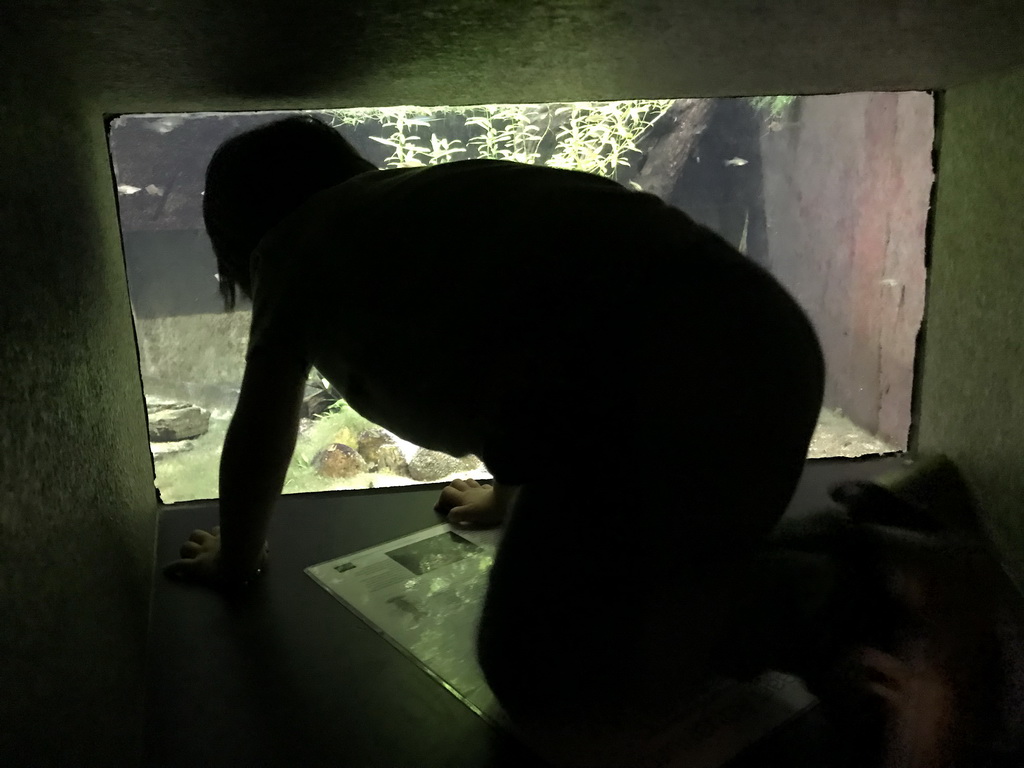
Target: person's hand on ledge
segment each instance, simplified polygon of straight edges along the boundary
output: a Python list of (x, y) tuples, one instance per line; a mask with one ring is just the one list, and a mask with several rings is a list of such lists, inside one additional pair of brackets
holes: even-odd
[(220, 526), (214, 526), (211, 531), (195, 530), (181, 547), (179, 553), (182, 558), (163, 567), (164, 573), (167, 577), (175, 580), (196, 583), (223, 591), (233, 591), (247, 586), (262, 574), (265, 567), (269, 548), (265, 542), (257, 563), (243, 567), (229, 566), (222, 557), (220, 543)]
[(504, 520), (508, 511), (507, 506), (491, 484), (481, 484), (473, 479), (457, 479), (443, 489), (434, 511), (446, 516), (446, 521), (454, 525), (481, 528), (499, 526)]

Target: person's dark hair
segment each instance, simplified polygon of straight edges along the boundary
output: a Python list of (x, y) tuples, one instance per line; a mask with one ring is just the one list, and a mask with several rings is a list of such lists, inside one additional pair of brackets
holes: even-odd
[(335, 129), (310, 116), (294, 116), (270, 123), (228, 139), (216, 150), (207, 168), (203, 204), (204, 222), (216, 256), (220, 291), (228, 311), (234, 308), (238, 290), (251, 299), (250, 256), (264, 236), (312, 195), (376, 167), (360, 156)]

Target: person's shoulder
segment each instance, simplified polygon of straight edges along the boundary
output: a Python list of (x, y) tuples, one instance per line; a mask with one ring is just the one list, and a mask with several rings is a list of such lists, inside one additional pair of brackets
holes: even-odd
[(581, 171), (555, 168), (503, 160), (478, 158), (417, 167), (388, 169), (365, 172), (315, 196), (306, 207), (309, 212), (321, 207), (326, 210), (340, 206), (371, 205), (386, 201), (421, 195), (433, 196), (466, 190), (490, 187), (497, 189), (545, 189), (551, 192), (562, 190), (613, 192), (629, 192), (624, 187), (609, 179)]
[(424, 179), (440, 180), (446, 178), (470, 177), (520, 181), (525, 183), (534, 182), (549, 185), (587, 185), (623, 189), (615, 182), (598, 175), (581, 171), (502, 160), (481, 158), (445, 163), (422, 169)]
[(634, 192), (610, 179), (588, 172), (501, 160), (476, 159), (452, 162), (430, 167), (419, 176), (420, 183), (410, 184), (409, 191), (414, 194), (427, 193), (429, 198), (454, 200), (475, 210), (483, 208), (518, 211), (525, 209), (536, 215), (542, 209), (553, 211), (580, 206), (602, 208), (606, 200), (610, 205), (621, 205)]
[(260, 243), (259, 252), (274, 253), (284, 250), (293, 252), (308, 244), (319, 248), (320, 236), (326, 224), (336, 220), (339, 211), (353, 212), (354, 217), (345, 217), (350, 221), (359, 221), (357, 206), (373, 203), (408, 177), (412, 172), (420, 169), (401, 169), (374, 170), (361, 173), (341, 183), (318, 192), (312, 195), (279, 223)]
[(466, 179), (477, 180), (493, 177), (504, 177), (511, 174), (521, 176), (525, 173), (536, 172), (538, 167), (507, 161), (487, 159), (470, 159), (415, 167), (387, 169), (363, 173), (339, 185), (335, 190), (337, 194), (356, 193), (361, 195), (377, 193), (385, 194), (392, 190), (396, 191), (423, 186), (435, 186)]

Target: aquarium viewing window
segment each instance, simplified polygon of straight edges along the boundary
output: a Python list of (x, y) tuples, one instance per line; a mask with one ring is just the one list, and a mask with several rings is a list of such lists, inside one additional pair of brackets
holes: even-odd
[[(825, 402), (808, 456), (854, 456), (905, 450), (909, 434), (916, 340), (924, 309), (926, 229), (932, 182), (933, 98), (925, 93), (859, 93), (834, 96), (692, 99), (452, 107), (396, 107), (311, 111), (343, 133), (365, 157), (382, 169), (489, 158), (583, 170), (656, 195), (704, 223), (775, 275), (804, 307), (819, 333), (828, 365)], [(215, 262), (201, 219), (204, 170), (215, 148), (228, 137), (289, 113), (128, 114), (111, 120), (108, 131), (158, 490), (164, 502), (217, 498), (219, 455), (242, 379), (250, 313), (244, 299), (232, 314), (224, 311), (218, 291)], [(314, 370), (308, 380), (297, 445), (285, 484), (284, 493), (374, 487), (488, 476), (476, 457), (452, 457), (419, 448), (370, 423), (348, 406), (337, 390)], [(736, 451), (744, 450), (743, 435), (736, 435)]]

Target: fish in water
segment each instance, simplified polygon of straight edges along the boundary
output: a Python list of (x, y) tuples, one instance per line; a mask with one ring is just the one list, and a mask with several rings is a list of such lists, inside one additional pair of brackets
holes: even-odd
[(126, 184), (122, 184), (117, 187), (119, 193), (126, 195), (132, 195), (138, 193), (141, 189), (141, 188)]
[(160, 134), (165, 134), (173, 130), (182, 124), (185, 120), (184, 116), (172, 115), (167, 115), (148, 122), (143, 124), (148, 128)]
[(735, 157), (728, 160), (726, 160), (724, 164), (727, 166), (735, 167), (739, 167), (747, 165), (749, 161), (745, 159), (739, 157)]

